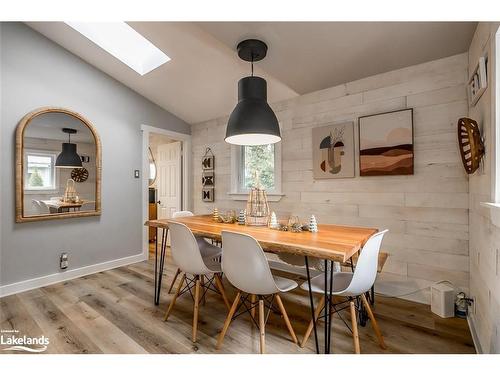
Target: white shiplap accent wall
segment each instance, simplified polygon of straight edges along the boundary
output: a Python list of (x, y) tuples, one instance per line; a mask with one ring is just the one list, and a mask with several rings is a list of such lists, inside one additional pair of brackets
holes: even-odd
[(485, 207), (481, 206), (481, 202), (491, 202), (494, 198), (492, 192), (492, 169), (496, 167), (492, 156), (499, 150), (495, 150), (493, 109), (492, 92), (495, 88), (496, 84), (493, 79), (493, 72), (496, 59), (493, 53), (495, 31), (499, 28), (499, 23), (479, 23), (472, 41), (469, 51), (469, 72), (473, 71), (480, 56), (489, 55), (488, 70), (488, 87), (474, 107), (469, 108), (469, 117), (476, 120), (480, 126), (485, 143), (486, 152), (482, 168), (470, 176), (470, 281), (470, 293), (475, 301), (475, 305), (471, 310), (471, 322), (477, 336), (481, 351), (485, 353), (500, 353), (500, 227), (490, 219), (493, 211)]
[[(383, 248), (391, 254), (382, 276), (378, 278), (377, 288), (383, 292), (400, 295), (429, 286), (433, 281), (448, 280), (461, 288), (468, 289), (468, 180), (461, 163), (457, 145), (456, 124), (459, 117), (466, 116), (468, 111), (465, 87), (467, 57), (466, 53), (374, 76), (305, 95), (272, 105), (282, 126), (283, 190), (284, 196), (281, 201), (271, 204), (271, 209), (279, 213), (294, 213), (305, 221), (313, 212), (320, 223), (330, 223), (388, 228), (390, 232), (384, 241)], [(354, 121), (356, 139), (358, 116), (414, 107), (415, 176), (360, 177), (356, 159), (356, 178), (347, 179), (314, 180), (312, 174), (312, 128), (331, 123)], [(193, 143), (194, 207), (195, 213), (209, 213), (215, 205), (220, 209), (244, 207), (245, 202), (232, 201), (226, 193), (230, 191), (230, 146), (223, 142), (227, 118), (225, 117), (193, 125), (192, 130)], [(201, 167), (199, 163), (207, 145), (212, 148), (216, 158), (215, 203), (204, 203), (201, 199)], [(428, 289), (407, 297), (429, 303)]]

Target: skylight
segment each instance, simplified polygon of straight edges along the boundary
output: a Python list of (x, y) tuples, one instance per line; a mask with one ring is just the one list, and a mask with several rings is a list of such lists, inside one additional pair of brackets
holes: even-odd
[(122, 62), (141, 75), (144, 75), (162, 65), (171, 59), (148, 40), (124, 22), (64, 22), (77, 31)]

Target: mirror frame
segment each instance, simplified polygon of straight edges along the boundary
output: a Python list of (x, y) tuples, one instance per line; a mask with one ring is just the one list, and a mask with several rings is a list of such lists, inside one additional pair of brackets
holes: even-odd
[[(15, 160), (16, 166), (16, 202), (15, 219), (16, 223), (30, 222), (47, 220), (73, 218), (78, 217), (101, 216), (101, 176), (102, 172), (101, 157), (101, 142), (98, 134), (95, 128), (90, 121), (78, 113), (65, 108), (55, 107), (43, 107), (34, 110), (23, 117), (19, 123), (16, 130), (16, 155)], [(94, 137), (96, 148), (96, 180), (95, 203), (95, 210), (91, 211), (57, 213), (40, 215), (24, 216), (24, 181), (23, 164), (24, 142), (24, 132), (26, 128), (34, 118), (45, 113), (63, 113), (74, 117), (78, 119), (89, 128)]]

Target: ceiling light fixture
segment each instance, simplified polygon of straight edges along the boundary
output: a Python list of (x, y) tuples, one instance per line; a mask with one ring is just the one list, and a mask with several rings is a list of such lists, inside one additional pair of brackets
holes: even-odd
[(170, 60), (168, 56), (125, 22), (64, 22), (69, 26), (86, 37), (94, 43), (119, 60), (141, 75), (144, 75), (162, 65)]
[(67, 143), (62, 143), (62, 151), (57, 157), (55, 164), (56, 167), (61, 168), (82, 168), (82, 161), (80, 157), (77, 153), (77, 145), (71, 142), (71, 134), (76, 134), (77, 130), (69, 128), (63, 128), (62, 131), (67, 134), (69, 139)]
[(276, 116), (267, 102), (267, 84), (264, 79), (253, 75), (253, 63), (261, 60), (266, 56), (267, 50), (267, 46), (264, 42), (254, 39), (248, 39), (239, 43), (237, 47), (238, 54), (241, 59), (246, 61), (251, 62), (251, 70), (252, 74), (239, 80), (238, 85), (238, 103), (231, 114), (227, 125), (225, 141), (228, 143), (238, 145), (262, 145), (275, 143), (281, 140), (280, 128)]

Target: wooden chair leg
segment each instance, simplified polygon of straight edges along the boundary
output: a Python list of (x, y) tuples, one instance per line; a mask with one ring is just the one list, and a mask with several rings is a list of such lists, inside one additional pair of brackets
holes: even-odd
[(215, 281), (216, 285), (220, 292), (224, 302), (229, 312), (231, 306), (227, 297), (224, 286), (223, 286), (220, 274), (215, 274)]
[(206, 301), (205, 284), (205, 279), (204, 275), (202, 275), (200, 276), (201, 280), (201, 285), (202, 291), (201, 289), (202, 299), (202, 305), (205, 305)]
[(168, 294), (170, 294), (172, 290), (178, 276), (181, 272), (181, 271), (178, 267), (177, 270), (171, 283), (168, 291)]
[(363, 304), (364, 304), (371, 322), (374, 331), (377, 337), (379, 344), (382, 349), (386, 349), (387, 347), (385, 344), (383, 337), (377, 322), (369, 304), (364, 294), (361, 297)]
[(294, 343), (298, 345), (298, 341), (290, 321), (280, 296), (277, 293), (275, 296), (279, 307), (284, 319), (285, 323)]
[(219, 336), (216, 346), (217, 349), (220, 349), (221, 346), (225, 335), (227, 331), (238, 306), (241, 295), (241, 291), (238, 291), (231, 307), (225, 320), (223, 328)]
[(192, 334), (192, 342), (196, 342), (197, 334), (198, 317), (199, 313), (200, 288), (200, 277), (196, 276), (195, 292), (194, 297), (193, 321)]
[(260, 354), (265, 354), (265, 320), (264, 303), (263, 299), (259, 299), (259, 318), (260, 338)]
[(183, 285), (186, 277), (185, 274), (182, 277), (180, 282), (177, 288), (176, 292), (171, 301), (164, 317), (164, 321), (168, 321), (167, 320), (172, 310), (179, 295)]
[(252, 294), (250, 297), (250, 301), (252, 306), (252, 308), (250, 312), (252, 318), (255, 319), (256, 312), (257, 306), (255, 305), (256, 301), (256, 295)]
[(356, 316), (357, 314), (354, 301), (350, 300), (350, 313), (351, 317), (352, 329), (354, 344), (355, 352), (356, 354), (360, 354), (359, 336)]
[[(300, 346), (303, 347), (305, 346), (312, 331), (314, 326), (314, 325), (312, 318), (306, 330)], [(323, 308), (325, 303), (325, 299), (323, 295), (317, 305), (314, 316), (316, 321), (318, 318), (320, 313)]]

